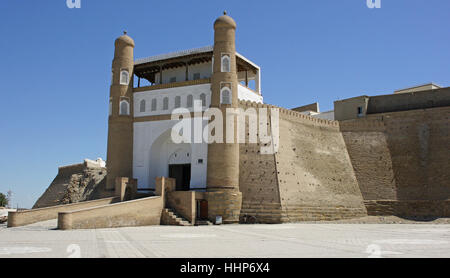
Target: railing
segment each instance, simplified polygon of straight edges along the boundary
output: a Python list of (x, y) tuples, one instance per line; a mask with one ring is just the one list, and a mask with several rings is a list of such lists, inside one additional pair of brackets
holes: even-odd
[(179, 87), (196, 85), (212, 83), (210, 78), (205, 79), (191, 80), (187, 81), (177, 82), (172, 83), (160, 84), (149, 86), (135, 88), (134, 87), (133, 92), (139, 92), (153, 90), (163, 89)]
[(260, 95), (258, 92), (251, 88), (247, 86), (240, 83), (238, 83), (238, 85), (254, 93), (258, 95)]

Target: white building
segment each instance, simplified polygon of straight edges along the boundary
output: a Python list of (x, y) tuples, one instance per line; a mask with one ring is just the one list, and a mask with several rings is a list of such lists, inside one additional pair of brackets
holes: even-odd
[[(133, 177), (138, 180), (138, 188), (142, 189), (147, 188), (153, 189), (155, 185), (155, 178), (159, 176), (176, 176), (177, 180), (181, 180), (185, 189), (202, 190), (206, 188), (207, 159), (208, 147), (207, 142), (195, 143), (192, 133), (192, 144), (174, 144), (171, 139), (171, 129), (178, 121), (170, 119), (171, 113), (176, 108), (186, 108), (193, 112), (195, 101), (201, 103), (203, 111), (210, 107), (211, 99), (211, 86), (213, 46), (188, 50), (135, 60), (136, 86), (133, 90), (134, 102), (134, 113), (133, 164)], [(263, 103), (263, 98), (261, 92), (261, 72), (259, 66), (237, 53), (238, 79), (238, 99)], [(202, 131), (208, 122), (198, 117), (192, 117), (193, 126), (203, 125)], [(141, 86), (145, 82), (145, 86)]]

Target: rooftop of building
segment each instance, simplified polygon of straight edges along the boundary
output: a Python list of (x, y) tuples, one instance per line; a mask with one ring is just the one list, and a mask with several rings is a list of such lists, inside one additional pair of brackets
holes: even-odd
[[(135, 61), (135, 73), (138, 77), (150, 80), (153, 80), (153, 75), (162, 69), (165, 70), (173, 68), (182, 67), (187, 64), (192, 65), (209, 62), (212, 60), (213, 52), (213, 46), (206, 46), (204, 47), (196, 48), (167, 53), (149, 57), (137, 59)], [(244, 56), (236, 52), (237, 60), (237, 66), (238, 72), (248, 71), (256, 74), (260, 69), (260, 67)]]
[[(213, 46), (211, 45), (202, 47), (183, 50), (162, 54), (152, 56), (143, 58), (135, 59), (135, 65), (139, 65), (144, 64), (155, 62), (163, 62), (171, 59), (183, 57), (184, 58), (189, 58), (190, 56), (194, 56), (200, 54), (213, 53)], [(244, 56), (237, 52), (236, 51), (236, 56), (250, 65), (258, 69), (260, 68), (259, 66), (248, 59)]]
[(438, 89), (442, 88), (441, 86), (436, 84), (432, 82), (431, 83), (421, 84), (422, 85), (417, 85), (410, 87), (399, 89), (394, 91), (394, 93), (402, 92), (417, 89), (427, 90), (429, 88)]

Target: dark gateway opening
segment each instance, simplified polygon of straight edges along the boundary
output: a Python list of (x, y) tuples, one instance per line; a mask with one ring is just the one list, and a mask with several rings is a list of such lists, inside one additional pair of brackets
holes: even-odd
[(176, 179), (176, 190), (179, 191), (188, 191), (190, 190), (191, 168), (191, 164), (181, 164), (179, 165), (169, 165), (169, 177), (172, 178)]

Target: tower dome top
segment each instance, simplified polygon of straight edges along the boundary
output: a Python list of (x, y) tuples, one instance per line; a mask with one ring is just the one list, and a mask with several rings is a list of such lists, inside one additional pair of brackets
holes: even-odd
[(236, 23), (232, 17), (228, 16), (226, 11), (224, 11), (224, 14), (218, 18), (216, 20), (214, 24), (214, 28), (231, 28), (236, 29)]
[(130, 37), (128, 36), (126, 31), (124, 31), (124, 34), (118, 38), (116, 39), (116, 43), (121, 43), (132, 46), (133, 48), (135, 45), (134, 40)]

